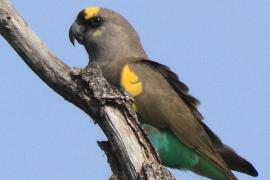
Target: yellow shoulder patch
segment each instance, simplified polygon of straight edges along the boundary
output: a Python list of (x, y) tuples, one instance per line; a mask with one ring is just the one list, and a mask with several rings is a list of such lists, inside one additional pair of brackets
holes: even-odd
[(127, 92), (132, 96), (134, 97), (140, 94), (142, 91), (143, 90), (142, 83), (137, 75), (129, 68), (128, 64), (125, 64), (123, 68), (120, 75), (120, 86)]
[(89, 8), (85, 8), (83, 12), (84, 12), (84, 19), (87, 20), (94, 16), (98, 14), (100, 10), (100, 7), (87, 7)]

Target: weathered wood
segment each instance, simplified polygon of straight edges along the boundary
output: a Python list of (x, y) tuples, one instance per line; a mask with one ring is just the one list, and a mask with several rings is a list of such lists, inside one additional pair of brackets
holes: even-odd
[(88, 66), (83, 69), (69, 67), (52, 54), (49, 50), (10, 4), (8, 0), (0, 0), (0, 33), (8, 42), (30, 68), (34, 72), (51, 88), (65, 99), (81, 109), (91, 117), (102, 129), (108, 138), (109, 142), (105, 143), (100, 143), (100, 145), (107, 155), (113, 172), (116, 179), (174, 179), (169, 172), (160, 165), (155, 153), (150, 145), (138, 123), (136, 115), (132, 111), (130, 107), (130, 102), (132, 102), (132, 98), (113, 87), (105, 80), (99, 67), (95, 66)]

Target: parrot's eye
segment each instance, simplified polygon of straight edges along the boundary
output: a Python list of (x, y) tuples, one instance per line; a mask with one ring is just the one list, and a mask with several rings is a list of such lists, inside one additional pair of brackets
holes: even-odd
[(103, 19), (103, 18), (99, 16), (95, 16), (93, 17), (89, 20), (89, 22), (90, 26), (94, 28), (98, 27), (102, 25), (104, 20)]

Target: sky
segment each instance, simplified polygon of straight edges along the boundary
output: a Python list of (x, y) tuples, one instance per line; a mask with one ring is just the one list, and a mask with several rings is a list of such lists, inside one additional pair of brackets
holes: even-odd
[[(227, 144), (252, 163), (260, 173), (258, 179), (270, 179), (269, 163), (270, 159), (270, 121), (269, 115), (270, 109), (270, 85), (269, 81), (270, 73), (270, 0), (235, 0), (217, 1), (211, 0), (197, 1), (193, 0), (185, 1), (150, 1), (138, 0), (134, 1), (106, 0), (54, 0), (40, 1), (30, 0), (26, 1), (15, 0), (11, 2), (32, 28), (52, 51), (68, 65), (76, 67), (82, 67), (86, 65), (88, 60), (85, 50), (80, 46), (73, 47), (68, 39), (68, 30), (78, 12), (86, 6), (102, 6), (116, 11), (125, 16), (138, 32), (145, 50), (151, 59), (167, 65), (191, 88), (190, 93), (202, 101), (199, 108), (205, 118), (204, 122)], [(91, 119), (78, 108), (64, 100), (39, 79), (26, 65), (1, 36), (0, 39), (0, 144), (0, 180), (57, 180), (61, 179), (70, 180), (108, 179), (111, 173), (104, 154), (97, 145), (96, 141), (107, 139), (99, 127), (93, 123)], [(194, 180), (202, 178), (192, 173), (173, 170), (176, 179)], [(239, 173), (235, 173), (239, 179), (247, 180), (254, 179)]]

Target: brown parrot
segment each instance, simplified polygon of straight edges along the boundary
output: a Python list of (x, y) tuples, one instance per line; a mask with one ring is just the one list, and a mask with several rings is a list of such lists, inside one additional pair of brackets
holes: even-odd
[(162, 163), (167, 166), (179, 169), (190, 170), (198, 174), (212, 179), (223, 180), (236, 179), (231, 170), (242, 172), (254, 176), (258, 176), (256, 169), (248, 161), (241, 157), (229, 147), (222, 142), (202, 121), (202, 116), (197, 109), (199, 101), (188, 93), (189, 89), (184, 83), (180, 82), (176, 74), (171, 71), (168, 67), (150, 60), (146, 54), (141, 44), (138, 36), (136, 32), (126, 19), (117, 13), (108, 9), (97, 7), (88, 7), (81, 11), (72, 25), (69, 32), (70, 40), (74, 44), (75, 40), (84, 46), (89, 55), (90, 63), (100, 66), (104, 76), (108, 82), (130, 94), (135, 100), (134, 109), (138, 115), (141, 123), (150, 141), (160, 157)]

